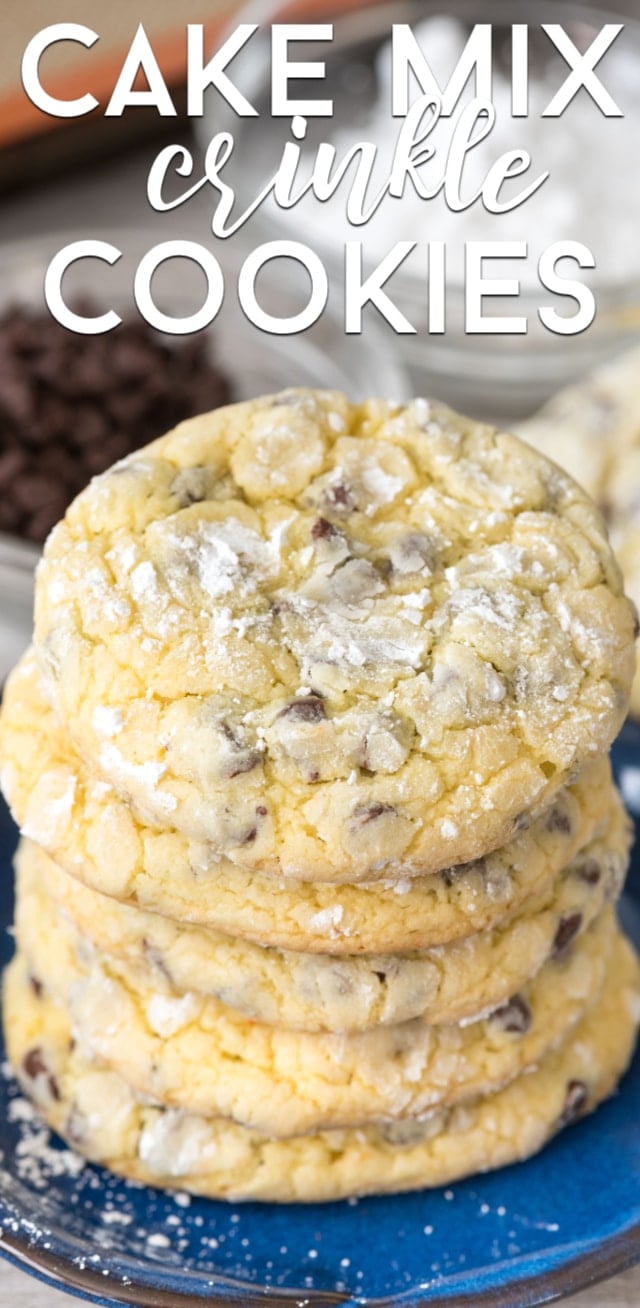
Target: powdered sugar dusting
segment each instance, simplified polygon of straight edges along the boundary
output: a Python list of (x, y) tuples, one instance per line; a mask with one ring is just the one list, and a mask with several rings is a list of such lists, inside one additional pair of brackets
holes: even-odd
[(224, 520), (200, 522), (196, 531), (185, 533), (174, 530), (165, 532), (165, 537), (173, 552), (172, 562), (167, 568), (185, 566), (196, 570), (202, 589), (213, 599), (231, 593), (240, 584), (255, 590), (258, 581), (271, 576), (275, 571), (285, 528), (273, 532), (271, 541), (265, 541), (259, 533), (232, 516)]
[(158, 792), (158, 783), (166, 772), (166, 764), (161, 761), (149, 760), (143, 763), (137, 764), (125, 759), (118, 748), (112, 744), (104, 744), (100, 754), (100, 765), (116, 784), (126, 789), (127, 782), (133, 781), (150, 797), (154, 798), (156, 806), (161, 807), (166, 814), (170, 814), (176, 807), (176, 801), (173, 795), (165, 791)]
[(59, 832), (66, 827), (73, 809), (77, 785), (76, 777), (65, 768), (44, 773), (31, 793), (27, 814), (27, 818), (22, 827), (23, 835), (45, 846), (53, 844)]
[(115, 736), (121, 731), (123, 723), (123, 718), (122, 711), (113, 707), (108, 707), (100, 705), (95, 708), (93, 715), (93, 725), (97, 734), (109, 738)]
[(86, 1161), (72, 1150), (55, 1148), (51, 1143), (51, 1133), (42, 1121), (33, 1105), (25, 1097), (19, 1096), (10, 1100), (7, 1111), (7, 1119), (11, 1124), (20, 1123), (21, 1133), (15, 1150), (16, 1168), (18, 1176), (38, 1190), (44, 1190), (52, 1178), (63, 1176), (76, 1177), (85, 1169)]
[(314, 930), (320, 932), (327, 932), (331, 935), (336, 934), (336, 930), (339, 926), (342, 920), (344, 911), (342, 905), (333, 905), (313, 915), (309, 922), (309, 926)]
[(130, 584), (133, 597), (139, 602), (156, 598), (158, 594), (158, 581), (155, 569), (149, 561), (143, 561), (137, 565), (130, 575)]
[(202, 1001), (198, 996), (188, 993), (176, 998), (158, 993), (152, 995), (146, 1007), (147, 1018), (154, 1032), (164, 1038), (168, 1038), (195, 1020), (202, 1006)]

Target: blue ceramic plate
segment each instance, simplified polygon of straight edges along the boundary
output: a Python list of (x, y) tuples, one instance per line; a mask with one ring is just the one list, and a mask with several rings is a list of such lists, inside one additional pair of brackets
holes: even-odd
[[(370, 1304), (415, 1308), (419, 1305), (535, 1305), (575, 1291), (640, 1260), (640, 1057), (636, 1060), (618, 1095), (594, 1115), (565, 1132), (534, 1160), (439, 1191), (309, 1207), (223, 1204), (163, 1193), (117, 1180), (99, 1168), (87, 1165), (74, 1174), (74, 1155), (22, 1111), (24, 1104), (5, 1067), (0, 1078), (0, 1250), (10, 1259), (46, 1281), (103, 1304), (129, 1303), (145, 1308), (184, 1308), (188, 1305), (289, 1305)], [(615, 749), (616, 765), (628, 802), (640, 817), (640, 730), (628, 726)], [(17, 834), (5, 810), (0, 808), (1, 928), (11, 923), (11, 856)], [(640, 840), (630, 880), (625, 916), (628, 928), (640, 944)], [(12, 951), (11, 936), (2, 930), (3, 962)]]

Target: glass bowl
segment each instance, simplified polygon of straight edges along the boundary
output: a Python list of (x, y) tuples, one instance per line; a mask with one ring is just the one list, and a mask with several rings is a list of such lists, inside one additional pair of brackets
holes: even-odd
[[(397, 334), (385, 324), (390, 345), (408, 365), (415, 393), (435, 394), (470, 413), (508, 423), (532, 412), (550, 394), (630, 343), (640, 334), (640, 251), (635, 234), (640, 216), (640, 191), (630, 166), (640, 125), (640, 21), (625, 18), (625, 30), (596, 67), (605, 86), (634, 112), (624, 118), (605, 118), (583, 89), (558, 118), (509, 119), (504, 76), (498, 109), (499, 145), (484, 143), (492, 160), (506, 148), (506, 130), (512, 147), (534, 141), (531, 170), (508, 184), (514, 195), (553, 163), (549, 179), (522, 207), (503, 217), (473, 208), (456, 215), (426, 200), (408, 210), (406, 198), (386, 199), (375, 217), (363, 227), (346, 224), (344, 191), (322, 202), (308, 196), (288, 211), (267, 200), (232, 239), (245, 252), (263, 242), (287, 238), (307, 244), (322, 258), (329, 275), (330, 299), (342, 313), (344, 239), (363, 241), (365, 269), (370, 269), (400, 238), (419, 242), (385, 287), (396, 305), (416, 328), (416, 334)], [(417, 24), (440, 16), (439, 54), (451, 58), (452, 31), (440, 28), (456, 19), (464, 36), (475, 22), (493, 23), (497, 69), (510, 67), (510, 24), (530, 24), (530, 105), (536, 105), (536, 86), (563, 84), (570, 68), (540, 29), (542, 23), (561, 24), (578, 48), (587, 49), (602, 24), (615, 21), (613, 13), (562, 0), (482, 0), (369, 0), (285, 0), (275, 5), (258, 0), (233, 15), (233, 25), (256, 22), (261, 26), (232, 61), (233, 81), (258, 110), (259, 118), (239, 118), (213, 90), (196, 125), (203, 148), (216, 131), (231, 131), (236, 147), (225, 166), (224, 179), (235, 188), (238, 214), (244, 212), (278, 166), (284, 143), (291, 140), (291, 119), (270, 117), (270, 26), (277, 22), (333, 22), (333, 41), (292, 46), (290, 58), (326, 62), (324, 82), (291, 84), (290, 94), (334, 99), (334, 117), (309, 117), (306, 139), (310, 152), (299, 178), (306, 179), (320, 141), (339, 142), (338, 160), (350, 142), (377, 140), (383, 153), (389, 149), (388, 69), (383, 64), (392, 23)], [(528, 259), (487, 264), (485, 277), (522, 277), (519, 298), (490, 298), (485, 314), (527, 316), (527, 334), (465, 332), (462, 254), (463, 240), (528, 240)], [(561, 276), (592, 284), (597, 304), (596, 318), (589, 328), (574, 336), (554, 334), (540, 323), (537, 309), (549, 303), (568, 316), (576, 310), (573, 302), (547, 291), (537, 280), (537, 243), (553, 231), (553, 240), (574, 239), (591, 246), (596, 259), (596, 272), (561, 264)], [(447, 240), (446, 331), (441, 335), (427, 333), (428, 271), (425, 244), (430, 239)], [(436, 51), (431, 62), (444, 87), (454, 64), (438, 69)], [(382, 321), (370, 306), (363, 317)], [(475, 155), (464, 164), (477, 172)]]
[[(367, 332), (366, 338), (344, 338), (339, 322), (325, 313), (314, 328), (298, 336), (282, 337), (267, 334), (248, 323), (235, 299), (228, 293), (219, 316), (209, 332), (216, 360), (230, 379), (234, 401), (294, 386), (304, 386), (345, 390), (354, 401), (373, 394), (401, 400), (410, 398), (410, 385), (404, 365), (390, 350), (379, 332)], [(34, 545), (0, 534), (0, 685), (30, 639), (33, 602), (33, 574), (40, 552)], [(154, 241), (146, 234), (135, 230), (100, 234), (124, 252), (120, 261), (111, 268), (95, 260), (70, 266), (63, 286), (68, 299), (85, 294), (126, 316), (136, 315), (132, 292), (133, 275), (140, 257)], [(78, 237), (72, 233), (56, 233), (43, 240), (6, 245), (0, 249), (0, 311), (14, 302), (45, 310), (43, 287), (45, 271), (53, 254)], [(202, 293), (197, 280), (183, 263), (173, 262), (158, 270), (156, 302), (166, 312), (192, 311)], [(278, 311), (284, 314), (288, 302), (285, 292), (278, 289)], [(265, 308), (270, 309), (269, 290), (260, 295)]]

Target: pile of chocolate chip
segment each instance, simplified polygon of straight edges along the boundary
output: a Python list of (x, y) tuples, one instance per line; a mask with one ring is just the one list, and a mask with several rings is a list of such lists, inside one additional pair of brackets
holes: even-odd
[(15, 304), (0, 315), (0, 530), (39, 544), (91, 477), (184, 419), (227, 402), (231, 397), (229, 380), (212, 358), (211, 338), (201, 335), (173, 344), (139, 320), (125, 321), (107, 335), (85, 336), (69, 332), (46, 313)]

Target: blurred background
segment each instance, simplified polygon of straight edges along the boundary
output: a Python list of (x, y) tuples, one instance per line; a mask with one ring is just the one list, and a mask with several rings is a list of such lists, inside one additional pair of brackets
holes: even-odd
[[(640, 14), (635, 0), (596, 4), (558, 0), (348, 0), (312, 0), (234, 5), (227, 0), (109, 0), (66, 0), (64, 7), (40, 0), (27, 0), (0, 13), (0, 590), (3, 600), (0, 633), (5, 668), (14, 658), (28, 624), (32, 566), (47, 532), (89, 477), (184, 417), (223, 402), (290, 385), (341, 386), (355, 398), (374, 392), (401, 400), (415, 393), (432, 393), (477, 416), (520, 427), (525, 435), (563, 459), (601, 503), (624, 554), (630, 523), (640, 532), (640, 468), (632, 493), (620, 469), (639, 463), (640, 354), (629, 353), (640, 339), (640, 169)], [(307, 198), (288, 213), (269, 202), (228, 242), (210, 234), (215, 195), (208, 187), (171, 213), (155, 214), (145, 197), (148, 171), (163, 145), (184, 144), (200, 166), (207, 143), (217, 130), (232, 131), (237, 146), (225, 172), (243, 211), (273, 173), (291, 132), (290, 120), (269, 117), (271, 22), (334, 22), (333, 44), (292, 47), (292, 58), (326, 60), (326, 81), (316, 93), (334, 97), (334, 118), (310, 120), (300, 169), (310, 171), (318, 141), (330, 140), (340, 156), (359, 139), (376, 143), (381, 179), (388, 170), (398, 127), (389, 109), (389, 38), (392, 22), (410, 23), (444, 86), (475, 22), (493, 23), (495, 130), (465, 165), (470, 189), (501, 151), (523, 145), (533, 156), (532, 170), (513, 191), (548, 167), (551, 179), (524, 207), (500, 218), (474, 207), (453, 215), (440, 197), (425, 204), (410, 193), (385, 201), (366, 228), (348, 228), (342, 192), (324, 204)], [(180, 236), (212, 249), (225, 272), (225, 302), (211, 329), (188, 337), (164, 337), (141, 321), (131, 290), (136, 265), (150, 246)], [(267, 240), (298, 240), (319, 253), (329, 275), (329, 303), (318, 324), (302, 334), (276, 337), (253, 328), (238, 307), (237, 273), (248, 252)], [(577, 336), (556, 336), (539, 323), (538, 306), (555, 301), (537, 280), (537, 258), (552, 241), (566, 238), (582, 241), (595, 253), (596, 269), (576, 274), (592, 285), (599, 309), (593, 325)], [(232, 63), (232, 78), (260, 110), (259, 119), (238, 119), (215, 90), (206, 97), (203, 118), (186, 118), (186, 26), (203, 22), (208, 52), (239, 22), (258, 22), (261, 29)], [(487, 301), (486, 314), (526, 314), (527, 334), (468, 334), (464, 322), (464, 242), (477, 239), (529, 241), (527, 260), (487, 267), (486, 276), (518, 276), (519, 298)], [(389, 283), (389, 295), (417, 329), (414, 335), (396, 335), (372, 306), (365, 311), (362, 335), (345, 335), (343, 323), (344, 240), (363, 241), (365, 267), (373, 268), (397, 240), (416, 240), (418, 247)], [(577, 48), (587, 50), (602, 24), (618, 19), (626, 25), (598, 66), (598, 74), (624, 111), (624, 118), (605, 118), (582, 89), (559, 119), (539, 116), (569, 70), (539, 24), (560, 22)], [(79, 336), (56, 325), (43, 302), (44, 273), (53, 254), (77, 238), (107, 239), (124, 252), (116, 267), (85, 261), (64, 275), (65, 296), (89, 314), (114, 307), (126, 321), (107, 336)], [(101, 102), (94, 114), (72, 120), (52, 118), (31, 104), (19, 81), (23, 50), (39, 29), (58, 21), (83, 23), (100, 34), (91, 50), (66, 41), (47, 49), (41, 60), (41, 82), (52, 95), (69, 98), (91, 91)], [(179, 114), (163, 119), (154, 108), (132, 106), (118, 118), (104, 118), (104, 110), (139, 22), (143, 23)], [(289, 261), (265, 266), (256, 283), (263, 308), (281, 317), (298, 312), (308, 297), (308, 275)], [(203, 274), (175, 260), (157, 270), (153, 297), (166, 313), (190, 313), (203, 302)], [(530, 116), (511, 119), (511, 24), (530, 23)], [(446, 331), (429, 334), (427, 242), (444, 241), (447, 247)], [(578, 396), (536, 416), (540, 404), (586, 377)], [(432, 136), (439, 157), (445, 158), (453, 117)], [(574, 311), (570, 302), (557, 299), (558, 312)]]

